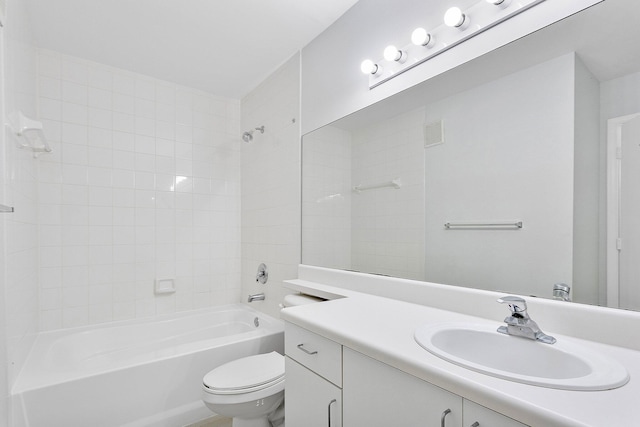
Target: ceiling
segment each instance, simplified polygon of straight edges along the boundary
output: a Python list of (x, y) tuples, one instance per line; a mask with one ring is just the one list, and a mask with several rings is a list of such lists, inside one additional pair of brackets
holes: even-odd
[(248, 93), (283, 63), (330, 25), (358, 0), (26, 0), (36, 44), (41, 47), (203, 90), (217, 95), (239, 99)]

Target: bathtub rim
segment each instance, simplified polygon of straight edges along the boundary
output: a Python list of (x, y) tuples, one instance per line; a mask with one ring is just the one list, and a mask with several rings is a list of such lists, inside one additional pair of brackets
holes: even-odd
[[(52, 374), (53, 378), (44, 378), (38, 381), (33, 378), (43, 373), (41, 360), (35, 361), (39, 356), (34, 354), (43, 348), (48, 349), (55, 340), (65, 336), (101, 329), (106, 329), (151, 323), (158, 321), (166, 321), (217, 312), (236, 310), (246, 311), (267, 322), (260, 324), (266, 326), (259, 331), (268, 331), (268, 333), (258, 333), (258, 329), (231, 336), (238, 336), (243, 338), (226, 343), (246, 341), (260, 337), (264, 337), (280, 333), (284, 334), (284, 321), (259, 311), (245, 303), (233, 303), (224, 305), (147, 317), (123, 320), (51, 331), (45, 331), (37, 334), (27, 357), (10, 390), (10, 396), (15, 397), (27, 392), (59, 384), (80, 380), (95, 375), (101, 375), (120, 370), (143, 365), (147, 363), (164, 360), (174, 357), (184, 356), (187, 352), (154, 358), (150, 360), (119, 364), (108, 368), (91, 371), (84, 370), (61, 379), (62, 374)], [(36, 368), (35, 372), (25, 378), (28, 368)], [(213, 338), (219, 340), (221, 345), (225, 337)]]
[(180, 311), (152, 316), (148, 316), (137, 318), (119, 320), (67, 328), (38, 332), (35, 336), (45, 336), (66, 335), (99, 329), (108, 329), (113, 327), (124, 326), (148, 323), (150, 321), (163, 321), (195, 316), (221, 310), (241, 307), (243, 310), (253, 312), (259, 317), (265, 317), (278, 323), (285, 323), (281, 320), (258, 310), (248, 304), (239, 302), (190, 310)]

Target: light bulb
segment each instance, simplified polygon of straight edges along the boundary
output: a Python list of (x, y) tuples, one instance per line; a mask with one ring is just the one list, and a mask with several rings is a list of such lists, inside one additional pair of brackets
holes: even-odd
[(459, 7), (452, 7), (445, 12), (444, 18), (444, 22), (446, 26), (453, 27), (458, 27), (462, 26), (465, 22), (466, 17)]
[(392, 45), (388, 45), (384, 50), (384, 51), (383, 55), (385, 60), (390, 61), (395, 61), (399, 59), (400, 53), (396, 47)]
[(361, 69), (362, 73), (367, 74), (374, 74), (374, 75), (378, 72), (380, 67), (372, 61), (368, 59), (365, 59), (361, 64)]
[(411, 36), (411, 40), (414, 45), (421, 46), (425, 46), (429, 45), (432, 39), (431, 35), (423, 28), (416, 28), (413, 32)]
[(385, 48), (383, 55), (385, 60), (390, 61), (396, 61), (400, 62), (403, 58), (404, 54), (405, 53), (399, 50), (394, 45), (390, 45)]

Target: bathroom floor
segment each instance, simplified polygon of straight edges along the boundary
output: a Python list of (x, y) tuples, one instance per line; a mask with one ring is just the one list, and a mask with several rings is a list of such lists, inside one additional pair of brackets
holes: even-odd
[(184, 427), (232, 427), (232, 418), (213, 417)]

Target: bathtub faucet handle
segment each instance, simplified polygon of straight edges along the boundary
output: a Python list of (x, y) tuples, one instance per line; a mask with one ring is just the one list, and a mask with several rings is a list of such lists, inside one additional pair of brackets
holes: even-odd
[(250, 294), (248, 297), (248, 302), (250, 303), (254, 301), (261, 301), (265, 300), (265, 294), (263, 293), (260, 293), (256, 294)]
[(261, 284), (266, 284), (268, 280), (268, 271), (267, 266), (263, 263), (261, 263), (258, 268), (256, 276), (256, 282), (257, 282)]

